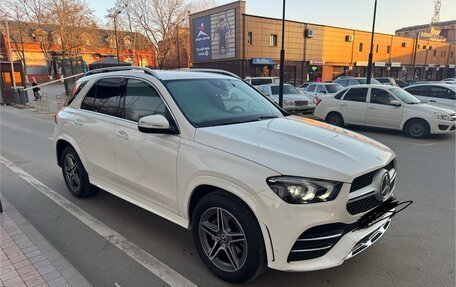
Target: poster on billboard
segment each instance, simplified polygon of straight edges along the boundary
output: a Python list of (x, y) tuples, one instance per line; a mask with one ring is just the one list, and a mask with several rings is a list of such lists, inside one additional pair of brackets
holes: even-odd
[(193, 32), (195, 44), (195, 61), (207, 61), (212, 59), (211, 56), (211, 21), (210, 16), (204, 16), (206, 17), (201, 17), (193, 20)]
[(196, 62), (204, 61), (208, 61), (216, 59), (232, 58), (235, 57), (235, 48), (236, 50), (235, 41), (235, 9), (225, 11), (208, 16), (201, 17), (193, 20), (193, 25), (194, 45), (195, 49), (194, 53)]
[(212, 36), (211, 41), (212, 55), (212, 59), (216, 59), (231, 58), (235, 57), (235, 9), (231, 9), (223, 12), (211, 15), (211, 28)]

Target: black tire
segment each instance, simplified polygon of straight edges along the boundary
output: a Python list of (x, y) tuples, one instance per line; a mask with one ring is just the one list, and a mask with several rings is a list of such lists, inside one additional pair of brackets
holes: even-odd
[[(265, 247), (260, 227), (256, 218), (247, 205), (235, 196), (223, 191), (215, 191), (203, 197), (196, 205), (192, 217), (192, 230), (194, 243), (197, 250), (204, 263), (215, 275), (224, 280), (235, 283), (240, 283), (253, 280), (266, 270), (267, 267)], [(215, 225), (208, 220), (213, 219), (219, 220), (219, 212), (228, 219), (222, 220), (228, 227), (228, 232), (224, 229), (221, 233), (219, 227), (217, 232), (214, 228), (220, 225)], [(215, 253), (212, 261), (207, 253), (207, 249), (218, 250), (220, 251)], [(238, 257), (236, 267), (232, 260), (228, 263), (229, 258), (228, 253)], [(212, 227), (208, 233), (207, 225), (202, 229), (203, 223), (212, 224)], [(217, 217), (209, 216), (215, 210)], [(241, 242), (233, 243), (229, 240), (241, 241)], [(243, 233), (245, 239), (238, 239), (242, 237), (241, 233)], [(212, 249), (208, 245), (213, 242)], [(223, 238), (223, 232), (227, 235)], [(215, 234), (210, 236), (210, 232)], [(215, 248), (218, 242), (218, 248)]]
[(83, 197), (88, 197), (93, 195), (99, 190), (95, 186), (91, 185), (89, 181), (88, 175), (79, 157), (73, 147), (69, 146), (63, 150), (60, 160), (64, 180), (68, 189), (72, 194), (73, 196), (82, 198)]
[(412, 119), (406, 123), (404, 127), (404, 131), (406, 135), (412, 138), (416, 138), (420, 139), (428, 137), (430, 133), (430, 129), (429, 125), (425, 120), (419, 119)]
[(331, 112), (327, 115), (326, 119), (326, 123), (327, 122), (331, 124), (337, 126), (342, 127), (344, 126), (344, 122), (343, 118), (341, 114), (336, 112)]

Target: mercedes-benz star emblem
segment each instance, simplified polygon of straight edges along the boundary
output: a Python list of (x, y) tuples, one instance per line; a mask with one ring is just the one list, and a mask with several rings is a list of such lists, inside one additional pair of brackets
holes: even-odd
[(383, 176), (382, 178), (380, 191), (380, 195), (383, 200), (387, 198), (390, 194), (391, 190), (391, 180), (390, 176), (388, 172), (386, 172)]

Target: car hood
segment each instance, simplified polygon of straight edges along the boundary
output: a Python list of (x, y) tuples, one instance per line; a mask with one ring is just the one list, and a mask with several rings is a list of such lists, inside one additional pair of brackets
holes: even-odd
[(300, 117), (289, 117), (238, 124), (197, 129), (195, 136), (195, 141), (201, 144), (209, 146), (252, 161), (271, 169), (281, 174), (350, 182), (358, 176), (386, 165), (395, 157), (394, 152), (384, 145), (371, 139), (356, 133), (324, 123)]
[[(293, 101), (306, 100), (310, 100), (310, 99), (307, 95), (303, 94), (284, 94), (284, 99), (290, 100)], [(280, 98), (278, 97), (280, 96), (275, 94), (275, 95), (272, 96), (276, 99)]]
[(455, 111), (451, 109), (433, 105), (427, 104), (406, 104), (406, 107), (409, 109), (413, 109), (418, 111), (429, 112), (436, 112), (449, 114), (453, 114), (456, 112)]

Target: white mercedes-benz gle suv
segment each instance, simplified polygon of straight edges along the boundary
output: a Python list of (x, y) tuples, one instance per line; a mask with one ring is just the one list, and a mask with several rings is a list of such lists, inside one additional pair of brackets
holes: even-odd
[(393, 196), (396, 179), (396, 162), (394, 152), (384, 145), (359, 134), (321, 122), (289, 115), (251, 86), (235, 76), (223, 71), (159, 71), (135, 67), (93, 70), (76, 82), (64, 107), (56, 114), (54, 136), (57, 161), (68, 189), (76, 197), (92, 196), (100, 188), (149, 211), (191, 230), (197, 251), (208, 268), (222, 279), (233, 282), (245, 282), (253, 279), (268, 267), (285, 271), (308, 271), (333, 267), (364, 250), (381, 237), (391, 222), (391, 212), (398, 203)]

